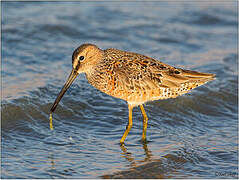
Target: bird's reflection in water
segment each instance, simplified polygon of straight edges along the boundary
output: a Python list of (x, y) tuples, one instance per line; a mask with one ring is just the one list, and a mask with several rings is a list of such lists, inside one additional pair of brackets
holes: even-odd
[[(48, 172), (50, 177), (54, 179), (57, 177), (69, 177), (67, 176), (71, 177), (74, 174), (76, 174), (76, 171), (70, 167), (67, 167), (59, 168), (59, 163), (60, 159), (58, 159), (58, 160), (54, 158), (54, 154), (53, 152), (49, 152), (49, 156), (48, 157), (50, 164), (50, 166)], [(58, 162), (58, 167), (57, 165)]]
[(55, 164), (54, 153), (53, 152), (49, 152), (48, 155), (48, 161), (49, 167), (47, 171), (48, 171), (50, 177), (53, 178), (54, 178), (55, 171), (56, 169), (55, 168)]
[[(130, 163), (130, 168), (125, 170), (116, 172), (112, 174), (107, 174), (102, 176), (102, 178), (109, 179), (157, 179), (168, 178), (172, 178), (171, 174), (173, 173), (177, 173), (178, 169), (181, 169), (183, 166), (187, 161), (185, 158), (172, 153), (167, 153), (165, 152), (166, 155), (161, 156), (160, 158), (154, 157), (153, 156), (151, 152), (148, 148), (147, 143), (142, 143), (142, 146), (144, 150), (144, 153), (145, 157), (141, 160), (135, 160), (135, 159), (132, 153), (128, 152), (128, 151), (124, 144), (120, 146), (123, 153), (123, 157), (127, 159)], [(166, 149), (171, 149), (173, 148), (169, 148), (173, 145), (169, 145), (164, 148), (161, 148), (162, 152)]]
[(48, 157), (50, 161), (51, 167), (52, 170), (56, 168), (55, 167), (54, 156), (52, 152), (49, 152), (49, 156)]
[(136, 167), (138, 164), (143, 163), (149, 161), (151, 161), (152, 154), (150, 150), (148, 149), (147, 142), (142, 142), (142, 146), (144, 151), (144, 154), (145, 156), (143, 160), (135, 160), (135, 158), (134, 158), (132, 153), (130, 152), (128, 152), (128, 151), (124, 144), (121, 144), (120, 146), (122, 151), (123, 157), (129, 161), (132, 167)]

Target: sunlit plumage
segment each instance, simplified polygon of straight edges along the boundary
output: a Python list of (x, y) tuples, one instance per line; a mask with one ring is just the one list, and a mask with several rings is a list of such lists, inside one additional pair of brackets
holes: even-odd
[(101, 50), (96, 45), (90, 44), (83, 44), (75, 50), (72, 56), (72, 61), (73, 69), (66, 83), (62, 89), (51, 109), (51, 115), (55, 109), (64, 94), (79, 73), (85, 73), (89, 83), (99, 90), (114, 97), (122, 99), (128, 102), (129, 114), (129, 122), (125, 132), (120, 142), (123, 143), (132, 126), (132, 110), (134, 107), (139, 105), (143, 116), (143, 128), (142, 139), (145, 141), (146, 137), (147, 121), (148, 119), (144, 109), (143, 104), (149, 101), (162, 99), (173, 98), (188, 92), (192, 89), (206, 83), (207, 82), (214, 79), (214, 74), (204, 73), (176, 68), (149, 57), (136, 53), (123, 51), (116, 49), (111, 49)]

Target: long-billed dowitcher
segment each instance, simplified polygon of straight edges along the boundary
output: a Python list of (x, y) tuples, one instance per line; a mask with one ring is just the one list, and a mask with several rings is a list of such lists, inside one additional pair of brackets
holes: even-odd
[(144, 109), (143, 104), (149, 101), (161, 99), (173, 98), (186, 93), (190, 90), (214, 79), (215, 74), (204, 73), (178, 68), (171, 66), (149, 57), (140, 54), (109, 48), (111, 49), (102, 50), (93, 44), (83, 44), (74, 51), (72, 57), (72, 70), (64, 86), (55, 101), (50, 111), (50, 128), (53, 129), (52, 124), (52, 114), (63, 96), (79, 73), (85, 73), (89, 83), (99, 90), (114, 97), (122, 99), (128, 102), (129, 117), (127, 127), (120, 141), (122, 143), (123, 143), (132, 126), (132, 111), (135, 106), (140, 106), (143, 117), (143, 127), (142, 140), (146, 140), (146, 131), (148, 118)]

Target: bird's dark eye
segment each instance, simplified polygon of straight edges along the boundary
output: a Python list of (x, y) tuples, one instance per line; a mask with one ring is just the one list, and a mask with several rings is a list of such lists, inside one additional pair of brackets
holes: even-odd
[(84, 56), (80, 56), (79, 59), (80, 61), (84, 60)]

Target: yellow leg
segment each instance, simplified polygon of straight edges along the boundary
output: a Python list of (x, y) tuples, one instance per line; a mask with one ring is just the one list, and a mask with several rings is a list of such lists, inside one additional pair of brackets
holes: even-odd
[(147, 126), (148, 118), (144, 109), (143, 105), (140, 105), (140, 108), (144, 119), (143, 120), (143, 127), (142, 140), (145, 141), (146, 139), (146, 134)]
[(128, 123), (127, 127), (120, 141), (121, 144), (125, 142), (124, 141), (128, 134), (132, 126), (132, 114), (133, 106), (129, 105), (128, 106), (129, 112), (129, 116)]

